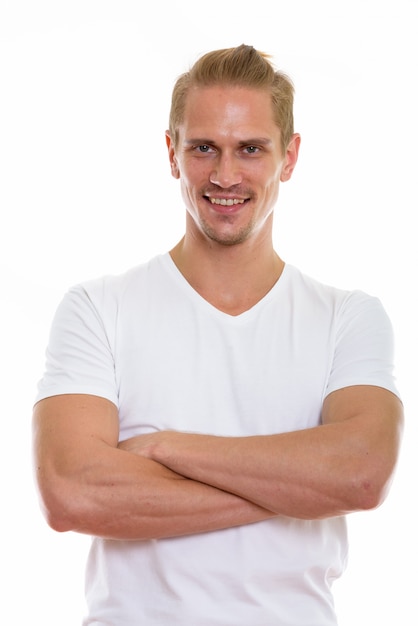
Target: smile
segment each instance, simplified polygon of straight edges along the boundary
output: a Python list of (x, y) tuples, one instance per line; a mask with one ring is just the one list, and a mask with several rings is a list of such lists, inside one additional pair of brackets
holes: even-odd
[(210, 197), (209, 199), (212, 204), (220, 205), (225, 206), (230, 206), (240, 204), (242, 204), (246, 201), (244, 199), (218, 198), (214, 198)]

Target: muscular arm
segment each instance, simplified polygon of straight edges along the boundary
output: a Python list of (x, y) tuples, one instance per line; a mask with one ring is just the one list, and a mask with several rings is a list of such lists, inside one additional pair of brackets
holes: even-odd
[(190, 534), (250, 523), (272, 517), (272, 513), (240, 497), (184, 477), (152, 460), (118, 449), (119, 424), (117, 410), (112, 403), (102, 398), (86, 395), (63, 395), (42, 400), (36, 405), (33, 418), (35, 471), (43, 508), (49, 524), (58, 531), (71, 530), (114, 539), (145, 539)]
[(237, 495), (279, 514), (305, 519), (317, 519), (376, 507), (384, 500), (396, 463), (402, 425), (402, 409), (400, 401), (390, 392), (378, 387), (368, 386), (356, 386), (339, 390), (329, 395), (324, 402), (322, 425), (311, 429), (268, 436), (238, 437), (220, 437), (179, 433), (170, 431), (133, 439), (121, 444), (125, 448), (154, 459), (182, 475)]

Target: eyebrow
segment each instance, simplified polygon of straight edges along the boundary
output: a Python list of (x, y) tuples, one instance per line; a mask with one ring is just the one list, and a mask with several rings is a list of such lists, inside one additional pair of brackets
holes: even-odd
[[(270, 138), (262, 137), (256, 137), (254, 138), (250, 138), (243, 140), (238, 141), (238, 145), (240, 146), (259, 145), (263, 145), (267, 146), (272, 144), (272, 140)], [(184, 143), (187, 145), (203, 145), (207, 144), (212, 145), (216, 145), (217, 142), (212, 139), (206, 138), (192, 138), (190, 139), (186, 139)]]
[(239, 145), (263, 145), (267, 146), (272, 144), (272, 140), (269, 138), (261, 137), (258, 137), (254, 138), (250, 138), (246, 140), (240, 141), (239, 140)]

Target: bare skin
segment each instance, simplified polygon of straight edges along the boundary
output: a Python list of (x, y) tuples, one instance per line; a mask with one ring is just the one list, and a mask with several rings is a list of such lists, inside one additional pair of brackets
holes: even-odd
[[(140, 539), (184, 535), (262, 521), (276, 515), (287, 515), (310, 520), (378, 506), (384, 498), (396, 464), (403, 417), (401, 403), (393, 394), (381, 388), (364, 386), (337, 390), (324, 401), (321, 426), (309, 430), (259, 437), (231, 438), (168, 432), (144, 435), (120, 443), (117, 407), (103, 398), (81, 395), (58, 396), (38, 402), (34, 412), (35, 461), (40, 494), (48, 521), (58, 531), (70, 530), (119, 539)], [(212, 305), (231, 315), (238, 315), (258, 302), (279, 279), (284, 265), (272, 246), (273, 211), (281, 183), (289, 180), (296, 165), (300, 141), (298, 134), (291, 138), (286, 153), (282, 155), (279, 128), (274, 124), (269, 94), (258, 90), (226, 86), (194, 89), (189, 95), (177, 145), (166, 135), (172, 175), (179, 179), (186, 208), (186, 234), (170, 253), (175, 263), (194, 289)]]
[(381, 388), (369, 386), (355, 386), (330, 394), (324, 403), (323, 426), (300, 431), (268, 436), (240, 437), (219, 437), (171, 431), (164, 431), (136, 437), (120, 443), (121, 448), (157, 461), (189, 478), (201, 481), (249, 500), (278, 514), (305, 519), (319, 519), (377, 507), (385, 497), (395, 465), (401, 432), (399, 416), (401, 412), (400, 402), (393, 394)]
[[(229, 89), (213, 87), (192, 91), (188, 98), (184, 123), (180, 130), (178, 145), (174, 146), (168, 132), (166, 138), (173, 177), (179, 178), (186, 207), (186, 232), (184, 238), (170, 251), (174, 262), (196, 291), (215, 306), (235, 316), (250, 308), (268, 292), (281, 275), (284, 265), (273, 247), (272, 238), (273, 210), (278, 198), (280, 183), (290, 179), (297, 161), (301, 136), (296, 134), (291, 138), (285, 156), (281, 152), (280, 131), (273, 120), (269, 96), (264, 92), (234, 87)], [(243, 201), (243, 204), (227, 206), (211, 203), (215, 200)]]
[(70, 530), (113, 539), (147, 539), (204, 532), (258, 521), (272, 517), (273, 513), (239, 497), (184, 477), (149, 459), (118, 449), (119, 423), (117, 409), (112, 403), (102, 398), (86, 395), (65, 395), (45, 399), (37, 404), (34, 411), (34, 444), (37, 479), (47, 520), (54, 529), (61, 532)]

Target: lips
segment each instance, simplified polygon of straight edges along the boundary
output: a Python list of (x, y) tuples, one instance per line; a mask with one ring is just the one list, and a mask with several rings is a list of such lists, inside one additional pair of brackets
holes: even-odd
[(224, 206), (231, 206), (241, 204), (245, 203), (245, 199), (233, 198), (219, 198), (209, 197), (209, 199), (212, 204)]

